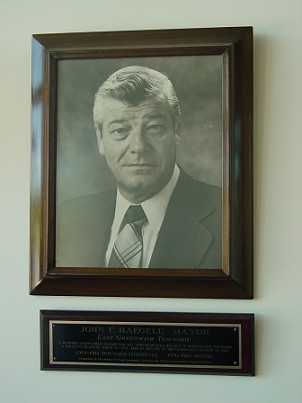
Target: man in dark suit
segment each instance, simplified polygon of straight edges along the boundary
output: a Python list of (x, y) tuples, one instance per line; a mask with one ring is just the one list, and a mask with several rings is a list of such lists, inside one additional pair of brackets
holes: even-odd
[(125, 67), (116, 72), (103, 83), (96, 95), (93, 114), (100, 154), (106, 159), (107, 165), (117, 180), (117, 189), (99, 194), (81, 197), (67, 202), (57, 222), (57, 266), (125, 268), (221, 268), (221, 235), (222, 231), (221, 206), (221, 191), (216, 187), (195, 181), (176, 165), (176, 149), (179, 141), (180, 111), (179, 103), (171, 82), (165, 75), (145, 67)]

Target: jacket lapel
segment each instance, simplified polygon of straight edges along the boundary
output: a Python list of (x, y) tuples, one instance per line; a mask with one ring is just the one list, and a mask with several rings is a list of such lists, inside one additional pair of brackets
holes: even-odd
[(166, 215), (161, 228), (151, 260), (149, 268), (199, 268), (214, 238), (212, 232), (204, 225), (207, 217), (211, 215), (214, 211), (213, 207), (204, 194), (204, 198), (196, 189), (196, 183), (181, 170), (181, 175), (173, 193), (167, 209)]

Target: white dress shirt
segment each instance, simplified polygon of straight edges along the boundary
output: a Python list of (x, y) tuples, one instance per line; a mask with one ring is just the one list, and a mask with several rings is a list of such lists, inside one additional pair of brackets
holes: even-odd
[[(167, 185), (157, 194), (152, 198), (140, 203), (145, 213), (147, 220), (144, 225), (142, 230), (143, 240), (143, 245), (142, 268), (148, 268), (160, 229), (165, 216), (166, 211), (170, 198), (178, 180), (180, 171), (176, 164), (171, 178)], [(121, 223), (127, 210), (132, 203), (131, 203), (122, 196), (119, 190), (117, 190), (117, 194), (115, 211), (115, 215), (111, 229), (110, 239), (106, 255), (106, 266), (108, 264), (116, 238), (118, 234)]]

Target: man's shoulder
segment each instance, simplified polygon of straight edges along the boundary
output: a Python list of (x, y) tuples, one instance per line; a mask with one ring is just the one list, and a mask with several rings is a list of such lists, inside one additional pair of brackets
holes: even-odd
[(61, 205), (76, 206), (74, 207), (79, 206), (83, 207), (85, 205), (89, 207), (94, 205), (95, 204), (100, 204), (98, 203), (102, 201), (111, 200), (109, 201), (115, 200), (116, 193), (116, 189), (110, 189), (105, 191), (88, 194), (86, 194), (66, 199)]
[(67, 199), (59, 206), (58, 211), (58, 215), (66, 217), (71, 216), (83, 217), (88, 215), (92, 217), (98, 214), (103, 212), (105, 214), (110, 211), (113, 211), (115, 207), (116, 189), (109, 189), (109, 190), (101, 192), (91, 194), (83, 195), (72, 198)]
[(212, 185), (208, 183), (195, 180), (183, 170), (181, 170), (179, 180), (175, 192), (176, 197), (183, 203), (187, 205), (194, 205), (197, 203), (199, 206), (202, 201), (207, 202), (213, 205), (214, 209), (219, 210), (221, 209), (222, 197), (222, 190), (220, 187)]
[(115, 206), (115, 192), (111, 190), (107, 192), (103, 192), (76, 197), (66, 200), (58, 210), (56, 225), (56, 247), (57, 265), (62, 266), (97, 267), (103, 267), (104, 263), (104, 258), (110, 234), (110, 230)]

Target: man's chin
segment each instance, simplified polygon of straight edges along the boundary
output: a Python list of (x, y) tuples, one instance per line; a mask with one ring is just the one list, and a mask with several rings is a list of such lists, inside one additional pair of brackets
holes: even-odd
[(152, 197), (160, 191), (159, 182), (152, 180), (147, 181), (145, 177), (144, 180), (138, 180), (128, 181), (127, 188), (123, 185), (119, 187), (121, 194), (129, 201), (134, 203), (138, 203), (146, 200)]

